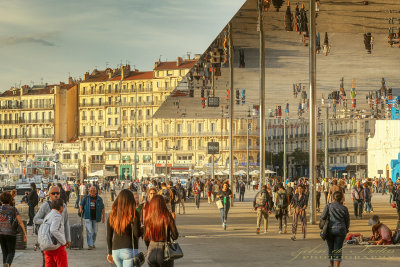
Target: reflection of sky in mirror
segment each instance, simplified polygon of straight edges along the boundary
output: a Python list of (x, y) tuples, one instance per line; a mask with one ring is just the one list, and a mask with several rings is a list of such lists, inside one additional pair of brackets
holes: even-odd
[(161, 60), (175, 60), (177, 56), (185, 56), (186, 52), (199, 53), (204, 50), (219, 31), (243, 4), (244, 0), (206, 0), (198, 1), (176, 0), (90, 0), (81, 1), (75, 0), (64, 1), (44, 0), (14, 0), (0, 2), (1, 13), (0, 22), (0, 91), (7, 90), (16, 83), (29, 84), (31, 80), (36, 83), (45, 82), (52, 83), (66, 80), (69, 73), (74, 77), (80, 77), (83, 73), (96, 67), (105, 68), (107, 62), (110, 67), (127, 62), (141, 70), (152, 70), (154, 62), (162, 55)]
[[(388, 44), (388, 35), (390, 27), (395, 32), (399, 33), (400, 21), (400, 0), (379, 0), (371, 2), (368, 6), (362, 5), (362, 1), (354, 0), (345, 1), (333, 0), (331, 1), (321, 1), (317, 19), (317, 31), (320, 35), (320, 42), (322, 47), (327, 31), (330, 50), (326, 57), (322, 52), (317, 55), (317, 98), (326, 97), (334, 90), (338, 91), (343, 76), (348, 108), (351, 107), (350, 91), (354, 83), (357, 94), (357, 108), (362, 109), (367, 108), (368, 104), (366, 97), (368, 92), (380, 89), (382, 77), (386, 79), (388, 87), (400, 88), (400, 49), (396, 43), (392, 48)], [(295, 97), (293, 93), (293, 84), (302, 83), (309, 97), (308, 75), (309, 47), (304, 45), (301, 34), (286, 31), (284, 22), (287, 0), (278, 13), (272, 5), (270, 10), (264, 15), (266, 56), (266, 109), (275, 109), (278, 104), (284, 110), (287, 102), (289, 104), (291, 117), (296, 117), (298, 107), (301, 101), (300, 93)], [(248, 108), (259, 103), (259, 36), (257, 30), (257, 21), (256, 0), (248, 0), (238, 12), (231, 22), (235, 49), (234, 60), (234, 89), (246, 90), (246, 104), (235, 105), (235, 112), (246, 116)], [(195, 98), (182, 98), (179, 105), (183, 112), (178, 112), (173, 104), (177, 99), (169, 99), (156, 115), (170, 116), (169, 111), (173, 114), (185, 113), (187, 117), (196, 116), (210, 116), (221, 117), (220, 109), (210, 108), (202, 109), (201, 104), (200, 93), (195, 91)], [(216, 96), (220, 96), (222, 105), (227, 105), (226, 90), (229, 86), (229, 72), (227, 68), (222, 68), (222, 75), (215, 84), (216, 88)], [(372, 51), (368, 54), (364, 41), (364, 33), (372, 33)], [(239, 68), (239, 47), (244, 49), (245, 68)], [(291, 4), (291, 11), (295, 16), (295, 4)], [(343, 106), (338, 106), (336, 110), (340, 110)]]

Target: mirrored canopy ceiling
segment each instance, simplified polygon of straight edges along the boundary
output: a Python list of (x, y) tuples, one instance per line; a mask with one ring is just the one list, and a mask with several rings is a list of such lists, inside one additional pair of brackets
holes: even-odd
[[(352, 0), (322, 0), (316, 4), (317, 45), (320, 49), (317, 54), (317, 99), (325, 98), (325, 103), (337, 101), (333, 110), (352, 109), (371, 114), (371, 100), (373, 104), (376, 98), (388, 98), (389, 87), (396, 91), (400, 86), (400, 0), (376, 0), (372, 1)], [(288, 117), (294, 118), (303, 117), (307, 118), (309, 91), (309, 39), (308, 34), (309, 10), (308, 1), (291, 2), (280, 0), (265, 0), (263, 4), (265, 49), (265, 85), (266, 115), (274, 115), (278, 105), (283, 115), (288, 106)], [(155, 118), (220, 118), (226, 114), (228, 104), (227, 91), (230, 87), (230, 75), (225, 40), (228, 35), (228, 24), (205, 51), (197, 63), (155, 114)], [(234, 91), (229, 93), (233, 98), (238, 92), (239, 100), (234, 106), (235, 117), (246, 117), (254, 105), (259, 105), (260, 72), (259, 65), (259, 51), (258, 10), (257, 0), (247, 0), (230, 22), (234, 54)], [(220, 107), (209, 107), (208, 96), (219, 97)]]

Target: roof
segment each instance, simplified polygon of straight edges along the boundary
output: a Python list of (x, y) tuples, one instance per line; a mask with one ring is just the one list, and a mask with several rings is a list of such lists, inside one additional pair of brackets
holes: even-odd
[(197, 61), (197, 59), (193, 60), (182, 60), (182, 62), (178, 67), (177, 65), (177, 61), (173, 61), (163, 62), (156, 63), (156, 68), (155, 66), (154, 70), (166, 70), (185, 69), (190, 69), (194, 66)]
[[(38, 95), (49, 94), (53, 94), (52, 90), (55, 86), (59, 86), (61, 89), (65, 89), (67, 90), (75, 86), (77, 84), (69, 84), (63, 83), (61, 82), (60, 84), (48, 85), (36, 85), (32, 87), (26, 86), (26, 85), (21, 88), (28, 89), (23, 95), (23, 96), (30, 95)], [(20, 95), (20, 91), (21, 89), (10, 88), (10, 89), (2, 93), (0, 93), (0, 97), (19, 97)], [(16, 94), (13, 93), (14, 90), (17, 90)]]
[[(153, 71), (148, 71), (146, 72), (131, 72), (129, 76), (124, 79), (125, 80), (139, 80), (152, 79), (153, 77)], [(112, 78), (111, 81), (119, 81), (121, 80), (121, 76), (119, 75)]]

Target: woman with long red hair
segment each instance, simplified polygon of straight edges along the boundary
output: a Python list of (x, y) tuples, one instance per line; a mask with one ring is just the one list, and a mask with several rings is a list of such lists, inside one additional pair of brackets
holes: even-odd
[(145, 216), (145, 224), (146, 228), (144, 238), (145, 242), (149, 243), (148, 250), (146, 254), (146, 260), (149, 267), (174, 267), (174, 260), (164, 261), (164, 244), (171, 241), (171, 239), (176, 240), (179, 235), (173, 218), (166, 205), (164, 198), (160, 195), (155, 195), (151, 200), (148, 205)]
[(107, 223), (107, 241), (108, 251), (107, 260), (111, 263), (115, 263), (117, 267), (133, 266), (133, 262), (132, 260), (138, 253), (138, 239), (140, 236), (140, 217), (136, 209), (135, 199), (133, 194), (129, 189), (124, 189), (119, 194), (113, 204)]

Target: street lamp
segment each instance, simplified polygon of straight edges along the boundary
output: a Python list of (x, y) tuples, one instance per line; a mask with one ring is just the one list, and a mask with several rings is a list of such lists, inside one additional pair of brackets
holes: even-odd
[(53, 162), (55, 165), (53, 177), (53, 181), (54, 183), (54, 179), (57, 172), (57, 164), (60, 162), (58, 160), (54, 160)]

